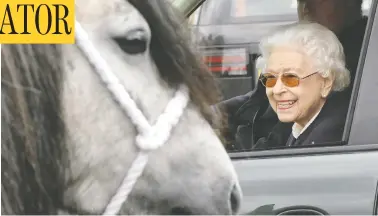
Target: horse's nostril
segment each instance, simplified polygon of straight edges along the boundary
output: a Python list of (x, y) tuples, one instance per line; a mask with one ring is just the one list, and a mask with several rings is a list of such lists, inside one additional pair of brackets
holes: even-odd
[(237, 213), (239, 210), (240, 209), (242, 196), (241, 191), (238, 185), (236, 184), (234, 184), (233, 188), (230, 195), (230, 201), (232, 212), (232, 214), (237, 214)]

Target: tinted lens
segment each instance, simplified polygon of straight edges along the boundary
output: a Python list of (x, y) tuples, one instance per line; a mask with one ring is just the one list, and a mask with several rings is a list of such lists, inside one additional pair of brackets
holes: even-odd
[(277, 82), (277, 78), (273, 75), (269, 74), (265, 74), (263, 75), (261, 80), (264, 86), (269, 87), (273, 87), (276, 83)]
[(293, 74), (283, 74), (281, 79), (282, 79), (283, 84), (289, 87), (295, 87), (299, 85), (299, 81), (300, 79), (297, 75)]

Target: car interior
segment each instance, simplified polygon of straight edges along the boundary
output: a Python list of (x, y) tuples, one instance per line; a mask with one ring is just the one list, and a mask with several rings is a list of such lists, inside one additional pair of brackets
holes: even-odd
[[(220, 25), (242, 25), (246, 23), (252, 23), (273, 22), (285, 20), (293, 22), (297, 21), (296, 15), (297, 11), (297, 0), (258, 0), (254, 1), (246, 0), (207, 0), (188, 18), (191, 25), (201, 28), (201, 26), (219, 28)], [(223, 45), (215, 49), (208, 44), (204, 43), (200, 44), (201, 51), (204, 56), (204, 62), (209, 66), (209, 70), (220, 80), (232, 77), (244, 77), (240, 79), (246, 79), (250, 78), (249, 82), (253, 82), (250, 89), (244, 93), (253, 90), (255, 91), (258, 85), (257, 79), (260, 73), (257, 61), (260, 54), (255, 50), (251, 52), (247, 50), (248, 43), (244, 47), (239, 45), (235, 47), (223, 41)], [(343, 44), (347, 57), (346, 61), (350, 68), (353, 81), (358, 69), (358, 65), (369, 15), (369, 11), (372, 4), (372, 0), (363, 0), (362, 7), (362, 11), (365, 19), (352, 27), (339, 39)], [(252, 124), (257, 124), (258, 126), (253, 128), (252, 143), (261, 137), (268, 136), (267, 132), (265, 128), (272, 128), (276, 122), (270, 122), (266, 119), (275, 114), (269, 105), (264, 111), (259, 112), (257, 119), (255, 115)], [(353, 90), (358, 85), (358, 75), (345, 97), (337, 97), (331, 102), (335, 105), (344, 103), (349, 112), (353, 109), (355, 101), (349, 99)], [(229, 143), (228, 148), (228, 152), (252, 151), (251, 146), (246, 147)], [(326, 143), (315, 146), (346, 145), (348, 135), (344, 133), (343, 139), (336, 143)], [(257, 149), (263, 150), (289, 148), (281, 144), (268, 149)], [(307, 145), (293, 148), (308, 148), (313, 146)], [(233, 66), (229, 66), (231, 61)], [(348, 113), (348, 118), (352, 114)], [(275, 5), (274, 9), (270, 6)], [(234, 131), (229, 133), (236, 133)]]

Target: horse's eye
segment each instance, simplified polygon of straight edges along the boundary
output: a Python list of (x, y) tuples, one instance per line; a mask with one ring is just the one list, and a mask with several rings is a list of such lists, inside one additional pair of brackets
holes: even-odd
[(125, 37), (114, 37), (113, 39), (123, 51), (131, 55), (143, 53), (146, 51), (147, 47), (147, 39), (145, 31), (140, 29), (136, 29), (131, 31), (127, 33)]

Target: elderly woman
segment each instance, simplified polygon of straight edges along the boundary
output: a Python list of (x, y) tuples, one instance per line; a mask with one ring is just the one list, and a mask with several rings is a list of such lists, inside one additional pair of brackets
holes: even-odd
[[(341, 141), (346, 113), (340, 113), (336, 103), (331, 103), (332, 100), (337, 100), (337, 97), (329, 97), (334, 92), (341, 91), (349, 85), (350, 81), (350, 75), (345, 65), (344, 55), (342, 46), (335, 35), (328, 29), (318, 24), (312, 23), (298, 23), (281, 29), (263, 40), (260, 45), (265, 66), (260, 80), (266, 88), (266, 94), (270, 105), (277, 115), (281, 123), (293, 123), (291, 134), (286, 143), (286, 146), (296, 146), (314, 144), (325, 144), (329, 142), (333, 142)], [(276, 129), (270, 134), (268, 138), (263, 138), (258, 141), (255, 147), (273, 146), (276, 141), (275, 138), (280, 131)]]

